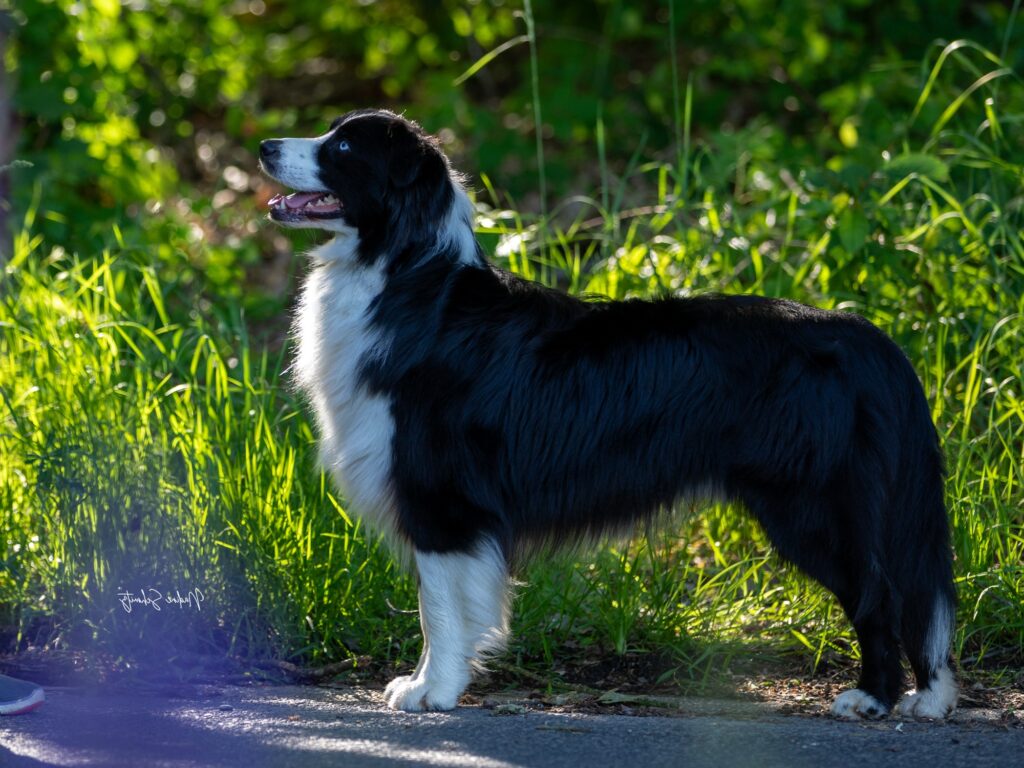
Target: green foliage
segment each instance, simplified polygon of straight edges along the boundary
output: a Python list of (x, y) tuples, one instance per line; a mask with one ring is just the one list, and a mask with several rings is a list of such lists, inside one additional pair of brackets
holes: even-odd
[[(260, 138), (290, 130), (314, 131), (340, 110), (389, 103), (433, 129), (451, 128), (454, 148), (472, 158), (465, 166), (489, 172), (515, 200), (536, 190), (534, 88), (527, 76), (526, 26), (517, 3), (416, 0), (327, 4), (310, 0), (94, 2), (22, 0), (14, 10), (17, 27), (10, 61), (19, 85), (15, 106), (22, 120), (22, 157), (36, 168), (18, 173), (18, 206), (25, 211), (37, 182), (47, 190), (40, 231), (56, 240), (103, 245), (113, 220), (123, 225), (126, 214), (145, 227), (146, 203), (163, 202), (180, 183), (212, 182), (230, 161), (219, 156), (225, 143), (252, 151)], [(647, 137), (645, 160), (657, 159), (679, 123), (673, 107), (673, 72), (694, 78), (693, 124), (702, 136), (720, 126), (737, 128), (766, 113), (786, 137), (781, 158), (792, 164), (855, 147), (874, 156), (904, 129), (935, 125), (943, 100), (925, 99), (906, 127), (919, 74), (912, 63), (933, 60), (932, 41), (965, 37), (988, 41), (1011, 70), (1021, 64), (1020, 34), (1003, 2), (901, 1), (884, 3), (850, 0), (825, 4), (808, 0), (675, 3), (680, 37), (675, 63), (667, 55), (668, 0), (577, 2), (538, 1), (535, 7), (539, 78), (537, 94), (544, 106), (547, 175), (555, 198), (593, 183), (593, 141), (600, 112), (610, 168), (622, 172), (642, 135)], [(502, 52), (477, 69), (474, 64), (498, 48)]]
[[(159, 651), (170, 656), (231, 648), (238, 653), (342, 657), (369, 647), (387, 657), (389, 636), (407, 631), (408, 620), (389, 621), (387, 600), (405, 595), (388, 558), (348, 519), (317, 469), (312, 434), (279, 379), (281, 358), (252, 350), (239, 317), (170, 319), (175, 283), (162, 281), (148, 261), (126, 251), (82, 262), (59, 251), (37, 254), (38, 239), (21, 236), (0, 309), (0, 395), (5, 429), (0, 434), (0, 500), (5, 511), (1, 537), (0, 602), (22, 605), (22, 631), (39, 632), (41, 623), (73, 645), (105, 648), (133, 655)], [(155, 588), (165, 594), (199, 588), (206, 598), (201, 612), (122, 610), (118, 594)]]
[[(316, 131), (340, 109), (389, 102), (443, 136), (462, 169), (479, 173), (480, 242), (517, 273), (575, 292), (621, 297), (720, 290), (785, 296), (866, 315), (898, 340), (920, 373), (946, 448), (961, 607), (958, 643), (965, 664), (1019, 660), (1024, 649), (1022, 323), (1024, 308), (1024, 96), (1018, 3), (813, 2), (809, 0), (676, 3), (674, 19), (667, 2), (531, 3), (536, 35), (529, 36), (519, 5), (500, 2), (279, 2), (22, 0), (9, 68), (17, 74), (22, 167), (11, 170), (22, 227), (0, 293), (0, 601), (15, 616), (24, 639), (118, 648), (206, 648), (327, 660), (359, 653), (405, 662), (418, 650), (412, 615), (415, 592), (374, 540), (369, 542), (316, 468), (311, 427), (287, 390), (280, 330), (296, 265), (288, 256), (311, 240), (255, 226), (270, 187), (255, 174), (253, 149), (266, 136)], [(853, 652), (846, 622), (828, 595), (776, 561), (758, 529), (736, 508), (692, 509), (663, 535), (603, 550), (593, 561), (537, 564), (518, 600), (516, 655), (549, 663), (577, 651), (672, 651), (685, 675), (698, 676), (740, 640), (768, 638), (814, 663)], [(184, 620), (122, 612), (114, 594), (148, 579), (205, 590), (205, 610)], [(543, 169), (548, 199), (534, 194)]]

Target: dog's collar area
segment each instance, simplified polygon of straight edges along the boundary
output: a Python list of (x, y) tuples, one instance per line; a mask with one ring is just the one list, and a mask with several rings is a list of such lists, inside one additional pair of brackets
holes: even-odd
[(342, 203), (331, 192), (319, 191), (317, 192), (297, 192), (287, 195), (276, 195), (267, 202), (272, 218), (293, 220), (299, 218), (335, 218), (341, 216), (343, 209)]

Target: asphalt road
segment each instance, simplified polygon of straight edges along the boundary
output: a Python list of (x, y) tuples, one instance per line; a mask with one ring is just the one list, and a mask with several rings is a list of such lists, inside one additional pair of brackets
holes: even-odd
[(737, 766), (786, 767), (881, 766), (944, 768), (951, 766), (1007, 766), (1024, 764), (1024, 728), (974, 721), (940, 724), (889, 721), (873, 724), (842, 723), (823, 717), (778, 715), (756, 705), (697, 700), (679, 717), (650, 717), (529, 711), (515, 705), (498, 709), (468, 706), (449, 713), (409, 714), (386, 711), (378, 691), (290, 686), (260, 687), (221, 686), (190, 697), (73, 689), (48, 689), (48, 702), (30, 715), (0, 718), (0, 767), (15, 768), (46, 766), (144, 766), (148, 768), (237, 767), (442, 765), (502, 768), (513, 766), (684, 766), (691, 768)]

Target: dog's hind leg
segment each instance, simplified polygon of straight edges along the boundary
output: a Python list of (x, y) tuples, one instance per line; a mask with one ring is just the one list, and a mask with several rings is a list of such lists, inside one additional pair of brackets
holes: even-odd
[(507, 564), (499, 547), (491, 540), (483, 540), (469, 553), (443, 553), (415, 551), (415, 559), (419, 581), (420, 615), (424, 639), (423, 652), (413, 675), (396, 678), (386, 688), (385, 697), (389, 707), (408, 711), (453, 709), (469, 682), (473, 669), (480, 664), (481, 654), (499, 648), (507, 632), (508, 610), (508, 585)]
[(901, 664), (898, 622), (891, 595), (876, 570), (856, 556), (848, 559), (840, 551), (834, 551), (827, 566), (820, 558), (794, 558), (795, 563), (835, 594), (855, 629), (861, 655), (861, 669), (856, 688), (842, 692), (833, 701), (830, 710), (833, 716), (845, 719), (874, 719), (884, 717), (890, 712), (900, 693), (904, 674)]
[(839, 694), (831, 705), (831, 712), (834, 716), (845, 719), (871, 719), (883, 717), (889, 713), (899, 694), (903, 678), (903, 671), (900, 662), (900, 649), (895, 620), (888, 597), (863, 611), (858, 611), (857, 602), (844, 594), (838, 596), (855, 629), (861, 653), (861, 670), (857, 687)]
[(872, 719), (888, 715), (902, 688), (903, 671), (901, 667), (897, 616), (873, 551), (871, 531), (845, 523), (852, 518), (843, 514), (843, 503), (836, 494), (830, 497), (810, 496), (787, 498), (779, 492), (769, 492), (762, 486), (743, 495), (746, 505), (763, 526), (780, 555), (836, 595), (855, 628), (861, 652), (862, 666), (857, 688), (843, 692), (832, 703), (831, 714), (846, 719)]

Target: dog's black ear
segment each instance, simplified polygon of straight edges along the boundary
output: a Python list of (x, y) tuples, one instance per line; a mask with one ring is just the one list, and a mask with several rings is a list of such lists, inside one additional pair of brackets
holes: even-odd
[(425, 154), (424, 140), (406, 125), (396, 124), (390, 129), (391, 149), (388, 169), (389, 179), (392, 185), (399, 188), (407, 186), (413, 182), (419, 173)]

